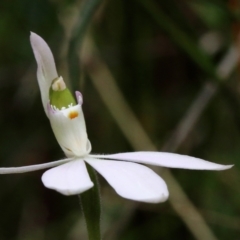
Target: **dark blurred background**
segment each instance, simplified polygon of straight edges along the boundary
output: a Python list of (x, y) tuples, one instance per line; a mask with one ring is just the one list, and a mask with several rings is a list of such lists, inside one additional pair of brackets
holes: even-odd
[[(175, 191), (175, 185), (168, 178), (164, 178), (164, 169), (158, 171), (169, 185), (170, 196), (177, 196), (162, 204), (138, 204), (119, 197), (100, 176), (102, 199), (102, 226), (104, 239), (136, 240), (183, 239), (240, 239), (240, 196), (239, 192), (240, 142), (240, 91), (239, 66), (237, 56), (240, 49), (239, 40), (240, 18), (240, 2), (236, 0), (195, 0), (187, 1), (167, 0), (107, 0), (101, 1), (87, 0), (83, 1), (65, 0), (1, 0), (0, 7), (0, 166), (5, 167), (38, 164), (60, 159), (65, 157), (56, 141), (42, 107), (36, 76), (36, 65), (29, 41), (30, 30), (43, 37), (52, 49), (60, 75), (84, 95), (84, 110), (89, 138), (92, 144), (94, 153), (110, 153), (140, 150), (152, 150), (154, 145), (159, 151), (163, 149), (189, 155), (224, 164), (235, 164), (233, 169), (222, 172), (175, 170), (170, 171), (180, 187), (180, 194), (186, 193), (189, 201), (183, 200), (177, 212), (178, 195)], [(87, 239), (85, 225), (77, 196), (66, 197), (54, 191), (44, 188), (41, 179), (42, 171), (23, 174), (0, 176), (0, 240)], [(73, 34), (81, 31), (84, 20), (84, 10), (92, 2), (98, 2), (89, 17), (82, 34)], [(203, 217), (204, 229), (196, 218), (196, 213)], [(71, 59), (71, 54), (81, 57), (79, 63)], [(195, 206), (195, 212), (191, 211), (190, 202)], [(72, 43), (75, 47), (73, 52), (69, 47)], [(74, 70), (79, 72), (74, 75)]]

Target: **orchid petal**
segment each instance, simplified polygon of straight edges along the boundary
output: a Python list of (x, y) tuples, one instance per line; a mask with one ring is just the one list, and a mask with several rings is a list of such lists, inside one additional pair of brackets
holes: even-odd
[(62, 159), (64, 160), (60, 160), (52, 162), (42, 164), (38, 164), (29, 166), (17, 167), (12, 167), (0, 168), (0, 174), (13, 174), (29, 172), (35, 171), (48, 168), (54, 167), (70, 161), (73, 159)]
[(165, 182), (154, 172), (150, 169), (144, 166), (135, 163), (114, 161), (110, 160), (105, 160), (90, 158), (85, 158), (85, 161), (88, 163), (102, 175), (115, 190), (119, 195), (125, 198), (143, 202), (154, 203), (158, 203), (167, 200), (168, 196), (168, 190)]
[(223, 165), (211, 162), (197, 158), (189, 156), (171, 153), (163, 152), (129, 152), (125, 153), (121, 153), (106, 155), (89, 155), (92, 157), (107, 159), (110, 159), (126, 161), (142, 163), (146, 164), (155, 165), (163, 167), (174, 168), (190, 169), (203, 170), (225, 170), (230, 168), (234, 165)]
[(85, 165), (84, 161), (80, 159), (78, 159), (56, 167), (49, 170), (44, 173), (42, 177), (42, 181), (45, 187), (56, 190), (57, 191), (65, 195), (72, 195), (79, 194), (93, 187), (93, 184), (90, 178)]
[(68, 157), (72, 157), (77, 156), (79, 157), (88, 154), (91, 150), (91, 145), (88, 139), (83, 112), (80, 104), (61, 110), (54, 110), (48, 103), (48, 114), (52, 129), (58, 142), (62, 149)]
[(31, 32), (30, 39), (31, 44), (37, 63), (38, 67), (37, 72), (38, 83), (40, 88), (42, 101), (44, 109), (47, 115), (47, 104), (49, 100), (49, 91), (51, 84), (54, 79), (58, 77), (54, 60), (52, 53), (46, 42), (39, 36), (36, 34)]

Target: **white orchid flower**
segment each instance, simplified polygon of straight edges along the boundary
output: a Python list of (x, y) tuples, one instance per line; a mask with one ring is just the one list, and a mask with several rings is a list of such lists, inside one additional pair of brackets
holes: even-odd
[(36, 165), (20, 167), (4, 168), (0, 168), (0, 174), (21, 173), (33, 171), (48, 168), (52, 168), (44, 173), (42, 177), (42, 181), (45, 187), (55, 190), (65, 195), (70, 195), (79, 194), (93, 187), (93, 184), (90, 178), (85, 164), (87, 163), (103, 176), (119, 195), (125, 198), (143, 202), (156, 203), (165, 201), (169, 194), (166, 184), (162, 178), (153, 171), (142, 164), (148, 164), (163, 167), (204, 170), (225, 170), (231, 168), (233, 165), (221, 165), (193, 157), (170, 153), (162, 152), (139, 152), (121, 153), (106, 155), (90, 155), (91, 145), (87, 135), (84, 118), (81, 106), (84, 101), (80, 92), (76, 92), (76, 102), (67, 88), (62, 77), (58, 77), (53, 56), (50, 49), (44, 40), (39, 36), (31, 32), (30, 40), (38, 66), (37, 74), (38, 82), (40, 88), (43, 105), (45, 112), (50, 121), (53, 131), (60, 146), (68, 158), (62, 160)]

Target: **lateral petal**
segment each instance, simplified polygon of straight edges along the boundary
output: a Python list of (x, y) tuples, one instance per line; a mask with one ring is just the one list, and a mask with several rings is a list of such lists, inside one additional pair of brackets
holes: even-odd
[(201, 159), (185, 155), (175, 154), (176, 153), (158, 152), (152, 152), (148, 151), (150, 152), (130, 152), (113, 154), (105, 155), (90, 155), (90, 156), (99, 158), (119, 160), (126, 161), (135, 162), (153, 165), (164, 167), (173, 168), (191, 169), (202, 170), (225, 170), (230, 168), (234, 165), (223, 165), (211, 162)]
[(125, 198), (138, 201), (152, 203), (157, 203), (162, 202), (167, 200), (169, 194), (168, 191), (167, 186), (163, 179), (159, 176), (153, 171), (145, 166), (139, 164), (127, 162), (123, 162), (110, 160), (105, 160), (90, 158), (85, 158), (85, 161), (88, 163), (102, 175), (114, 189), (119, 195)]
[(29, 172), (35, 171), (48, 168), (54, 167), (70, 161), (73, 160), (68, 158), (69, 159), (65, 159), (52, 162), (48, 162), (48, 163), (32, 165), (28, 166), (16, 167), (12, 167), (0, 168), (0, 174), (13, 174)]
[(90, 178), (85, 165), (84, 161), (80, 159), (78, 159), (56, 167), (49, 170), (44, 173), (42, 177), (42, 181), (45, 187), (56, 190), (57, 191), (65, 195), (72, 195), (79, 194), (93, 187), (93, 184)]
[(49, 100), (49, 91), (51, 84), (54, 79), (58, 77), (54, 60), (52, 53), (49, 47), (45, 41), (39, 36), (31, 31), (30, 40), (31, 44), (37, 64), (38, 67), (37, 72), (38, 83), (40, 88), (41, 96), (44, 109), (46, 114), (47, 114), (47, 104)]

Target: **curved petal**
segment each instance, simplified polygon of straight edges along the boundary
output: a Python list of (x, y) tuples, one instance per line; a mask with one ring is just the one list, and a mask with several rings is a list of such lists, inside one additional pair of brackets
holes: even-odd
[(37, 72), (38, 83), (40, 88), (42, 101), (44, 109), (47, 115), (47, 104), (49, 100), (49, 91), (51, 84), (54, 79), (58, 77), (54, 60), (52, 53), (46, 42), (39, 36), (36, 34), (31, 32), (30, 39), (31, 44), (37, 63), (38, 67)]
[(93, 187), (93, 184), (88, 174), (84, 161), (79, 159), (80, 160), (74, 160), (65, 164), (56, 167), (49, 170), (44, 173), (42, 177), (42, 181), (45, 187), (56, 190), (57, 191), (65, 195), (72, 195), (79, 194)]
[(90, 155), (90, 156), (99, 158), (121, 160), (135, 162), (154, 165), (171, 168), (193, 169), (200, 170), (225, 170), (230, 168), (234, 165), (224, 165), (218, 164), (190, 156), (171, 153), (163, 152), (129, 152), (125, 153), (121, 153), (106, 155)]
[(151, 203), (158, 203), (167, 200), (169, 193), (165, 182), (154, 172), (150, 169), (145, 166), (134, 163), (117, 161), (96, 159), (91, 158), (87, 158), (84, 160), (88, 163), (102, 175), (115, 190), (119, 195), (125, 198), (134, 200), (139, 201)]
[(38, 164), (29, 166), (18, 167), (14, 167), (0, 168), (0, 174), (13, 174), (29, 172), (35, 171), (48, 168), (54, 167), (70, 161), (73, 159), (62, 159), (64, 160), (53, 161), (55, 162), (50, 162), (42, 164)]

